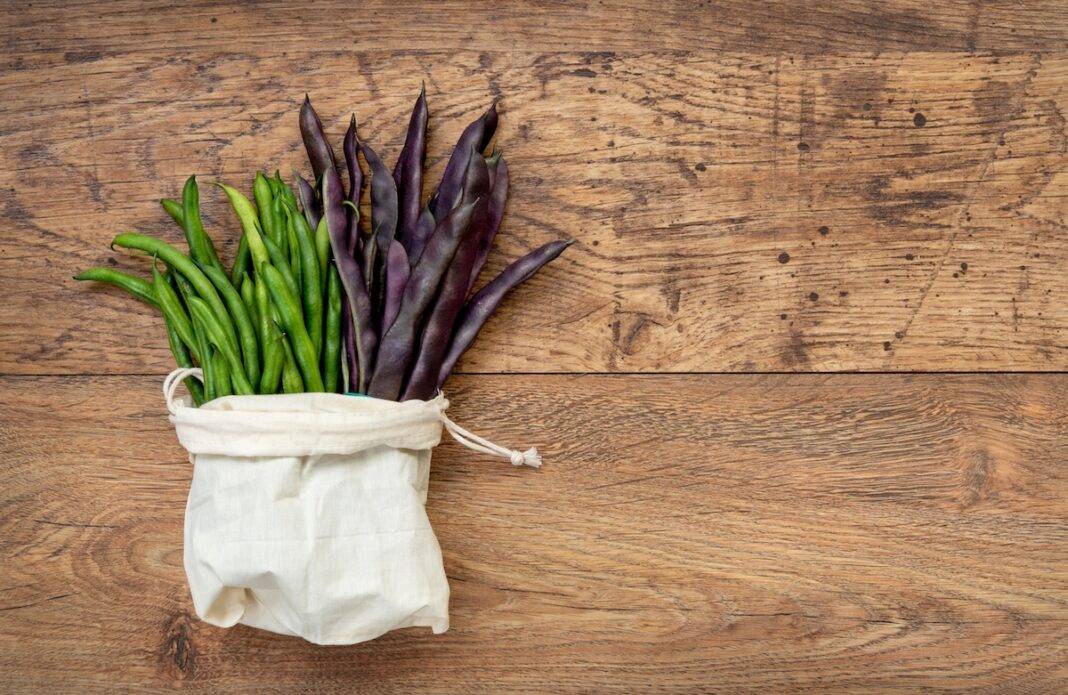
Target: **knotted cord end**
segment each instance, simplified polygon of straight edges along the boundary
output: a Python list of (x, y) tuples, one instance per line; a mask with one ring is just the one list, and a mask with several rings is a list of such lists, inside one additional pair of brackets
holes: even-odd
[(534, 468), (539, 468), (542, 464), (542, 459), (536, 448), (532, 447), (522, 452), (501, 446), (472, 433), (453, 422), (441, 409), (440, 416), (444, 427), (458, 443), (475, 451), (508, 459), (512, 465), (517, 467), (525, 465)]
[(523, 452), (515, 450), (510, 451), (510, 460), (513, 466), (519, 467), (525, 465), (535, 468), (539, 468), (542, 464), (542, 460), (535, 446)]

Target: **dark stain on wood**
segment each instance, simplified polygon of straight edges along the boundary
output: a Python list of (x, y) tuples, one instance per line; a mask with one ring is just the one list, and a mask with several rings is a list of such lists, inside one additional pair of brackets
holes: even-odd
[(890, 227), (903, 227), (914, 223), (917, 216), (922, 213), (931, 213), (963, 202), (965, 198), (962, 193), (951, 190), (905, 190), (898, 193), (892, 191), (894, 179), (887, 175), (880, 175), (872, 178), (864, 188), (868, 200), (872, 203), (868, 209), (873, 218)]
[(193, 638), (192, 618), (185, 610), (178, 610), (168, 617), (163, 626), (163, 637), (158, 652), (158, 664), (160, 673), (170, 680), (191, 680), (195, 678), (197, 670), (196, 659), (196, 648)]

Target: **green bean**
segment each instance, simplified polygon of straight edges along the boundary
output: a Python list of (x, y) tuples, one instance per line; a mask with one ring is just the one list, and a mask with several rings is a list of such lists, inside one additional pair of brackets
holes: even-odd
[(265, 234), (275, 240), (278, 232), (273, 211), (274, 194), (271, 185), (263, 173), (258, 171), (255, 176), (253, 186), (253, 192), (261, 226)]
[(254, 266), (257, 270), (260, 265), (270, 262), (267, 250), (263, 243), (264, 237), (261, 233), (261, 229), (255, 208), (249, 200), (241, 193), (235, 189), (223, 183), (217, 183), (227, 195), (232, 207), (237, 215), (242, 225)]
[(280, 246), (284, 246), (288, 249), (288, 243), (286, 227), (286, 220), (284, 212), (285, 200), (280, 192), (279, 195), (274, 199), (272, 207), (272, 214), (276, 224), (276, 235), (274, 239)]
[(287, 225), (290, 235), (298, 249), (301, 269), (301, 295), (305, 324), (314, 346), (317, 359), (321, 353), (323, 336), (323, 286), (320, 282), (319, 264), (313, 242), (302, 214), (294, 208), (287, 208)]
[(305, 282), (301, 257), (301, 251), (296, 230), (294, 226), (290, 221), (290, 216), (283, 213), (283, 226), (285, 230), (290, 265), (299, 288), (303, 291), (303, 287)]
[(324, 329), (322, 360), (322, 369), (325, 388), (327, 392), (337, 392), (339, 381), (341, 332), (341, 314), (342, 308), (340, 279), (337, 269), (331, 265), (327, 286), (327, 311)]
[[(196, 296), (195, 290), (188, 280), (179, 273), (168, 273), (168, 277), (177, 288), (180, 297), (182, 298), (183, 306), (187, 306), (188, 298), (192, 296)], [(194, 322), (194, 331), (196, 331), (196, 327)]]
[(227, 361), (229, 368), (229, 377), (234, 391), (240, 395), (250, 395), (254, 392), (245, 374), (244, 367), (237, 353), (226, 341), (224, 333), (206, 303), (198, 297), (191, 297), (188, 302), (191, 313), (197, 316), (201, 324), (206, 329), (206, 337), (223, 356)]
[(199, 345), (190, 320), (177, 294), (170, 284), (159, 272), (153, 262), (153, 280), (152, 287), (155, 293), (157, 302), (170, 329), (174, 331), (189, 350), (198, 356), (202, 354), (199, 349)]
[(254, 294), (257, 310), (257, 317), (261, 343), (264, 355), (264, 366), (259, 385), (259, 393), (272, 394), (277, 392), (285, 355), (279, 342), (282, 337), (272, 318), (272, 308), (266, 285), (260, 277), (254, 281)]
[(222, 356), (220, 352), (215, 352), (212, 358), (213, 366), (216, 376), (216, 393), (217, 397), (232, 395), (233, 391), (232, 386), (232, 378), (233, 372), (230, 368), (226, 359)]
[(258, 340), (254, 326), (241, 296), (233, 286), (224, 272), (215, 266), (201, 266), (202, 270), (222, 296), (236, 325), (239, 338), (245, 373), (250, 383), (258, 383), (260, 376), (260, 360)]
[(255, 294), (253, 281), (250, 277), (246, 275), (243, 280), (240, 287), (240, 294), (250, 319), (257, 330), (257, 339), (259, 339), (259, 323), (258, 312), (255, 301)]
[(281, 341), (284, 351), (285, 359), (282, 374), (282, 389), (283, 393), (299, 393), (303, 392), (303, 382), (296, 366), (292, 349), (288, 341), (283, 337)]
[[(180, 273), (175, 271), (168, 265), (169, 270), (165, 276), (171, 281), (170, 285), (177, 285), (178, 295), (181, 299), (181, 313), (188, 317), (193, 327), (193, 332), (196, 333), (196, 326), (192, 319), (189, 307), (189, 298), (198, 296), (197, 291), (187, 278)], [(238, 343), (233, 337), (228, 334), (227, 338), (232, 348), (235, 352), (239, 349)]]
[(300, 289), (292, 270), (289, 265), (288, 256), (276, 245), (268, 238), (264, 238), (264, 242), (269, 252), (271, 260), (271, 264), (281, 275), (287, 287), (294, 297), (300, 297)]
[(306, 389), (313, 392), (323, 392), (323, 385), (318, 366), (318, 357), (304, 324), (299, 305), (295, 295), (290, 292), (281, 274), (274, 266), (266, 265), (262, 268), (267, 287), (292, 346), (295, 359), (300, 369)]
[(250, 257), (250, 253), (247, 235), (243, 234), (241, 235), (237, 251), (230, 275), (232, 284), (238, 285), (247, 274)]
[(275, 177), (267, 178), (274, 196), (271, 208), (272, 217), (275, 222), (275, 235), (271, 238), (280, 246), (284, 246), (285, 242), (283, 238), (285, 235), (285, 218), (283, 212), (283, 207), (286, 201), (285, 184)]
[(278, 199), (284, 199), (284, 192), (285, 184), (280, 179), (276, 170), (276, 175), (266, 178), (271, 190), (273, 198)]
[(276, 175), (269, 176), (264, 172), (265, 180), (269, 186), (273, 197), (278, 198), (281, 194), (281, 188), (279, 179), (277, 178), (277, 169), (276, 171)]
[(187, 298), (191, 296), (196, 296), (195, 290), (189, 282), (180, 273), (174, 272), (169, 269), (165, 272), (164, 276), (168, 281), (172, 289), (176, 291), (181, 302), (181, 306), (193, 325), (194, 335), (196, 332), (196, 326), (188, 312), (187, 308)]
[(274, 181), (276, 197), (280, 199), (285, 207), (294, 210), (300, 210), (297, 198), (292, 188), (282, 180), (280, 173), (276, 170)]
[(115, 237), (111, 246), (136, 249), (158, 257), (188, 280), (193, 286), (198, 294), (205, 299), (227, 337), (231, 339), (233, 345), (237, 346), (237, 336), (226, 308), (211, 282), (190, 259), (166, 242), (139, 233), (124, 233)]
[(275, 177), (278, 186), (279, 194), (287, 205), (292, 209), (297, 210), (299, 209), (296, 196), (291, 186), (285, 183), (281, 178), (280, 171), (276, 170)]
[(282, 322), (277, 307), (273, 304), (269, 304), (267, 310), (270, 316), (270, 325), (274, 332), (277, 350), (281, 380), (281, 392), (286, 393), (298, 393), (303, 392), (303, 383), (289, 342), (282, 332)]
[(171, 199), (161, 199), (160, 201), (161, 205), (168, 214), (179, 226), (184, 228), (184, 215), (182, 206), (178, 201)]
[[(290, 249), (288, 233), (284, 225), (281, 225), (280, 232), (277, 239), (271, 239), (275, 244), (277, 248), (281, 253), (282, 257), (286, 260), (286, 264), (292, 272), (293, 269), (290, 263)], [(272, 264), (276, 264), (275, 256), (271, 256)]]
[[(186, 368), (193, 367), (193, 362), (190, 353), (171, 320), (164, 310), (163, 317), (167, 334), (169, 347), (178, 367)], [(151, 298), (145, 297), (146, 300), (151, 299), (152, 304), (158, 308), (160, 306), (156, 296), (157, 289), (165, 285), (182, 317), (189, 323), (180, 301), (167, 279), (160, 276), (157, 270), (153, 264), (154, 283), (150, 284), (138, 278), (131, 278), (140, 283), (152, 293)], [(204, 401), (204, 395), (202, 387), (199, 382), (187, 380), (186, 385), (193, 399), (195, 405), (200, 406)], [(195, 339), (195, 334), (191, 337)]]
[(211, 240), (206, 233), (201, 220), (199, 202), (199, 191), (195, 176), (190, 176), (187, 180), (183, 189), (183, 225), (192, 258), (204, 265), (212, 265), (222, 270), (222, 265)]
[(314, 233), (316, 253), (319, 265), (321, 285), (326, 285), (327, 281), (327, 277), (330, 271), (328, 266), (331, 251), (329, 235), (324, 216), (320, 220)]
[(153, 307), (158, 307), (154, 291), (150, 283), (140, 278), (107, 267), (94, 267), (81, 272), (72, 277), (76, 280), (104, 282), (122, 288), (139, 300)]
[(206, 329), (202, 326), (195, 314), (192, 319), (198, 346), (198, 352), (203, 358), (198, 360), (204, 376), (205, 402), (213, 400), (217, 395), (217, 381), (210, 346), (206, 338)]
[[(188, 368), (193, 366), (190, 355), (174, 327), (168, 318), (164, 316), (165, 325), (167, 330), (169, 346), (178, 366), (184, 368)], [(203, 405), (204, 399), (203, 387), (200, 382), (193, 379), (186, 379), (185, 384), (193, 399), (195, 406)]]

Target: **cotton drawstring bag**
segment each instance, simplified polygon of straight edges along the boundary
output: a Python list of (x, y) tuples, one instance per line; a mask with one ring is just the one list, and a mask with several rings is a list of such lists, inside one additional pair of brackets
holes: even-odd
[(205, 622), (225, 628), (239, 623), (325, 645), (355, 644), (407, 626), (427, 626), (437, 635), (448, 629), (449, 590), (439, 546), (425, 511), (432, 448), (440, 442), (443, 425), (462, 444), (477, 451), (507, 458), (515, 465), (541, 465), (536, 449), (520, 452), (503, 448), (460, 428), (444, 414), (449, 404), (442, 393), (432, 400), (396, 402), (367, 397), (321, 393), (226, 396), (192, 408), (174, 394), (187, 376), (200, 376), (200, 369), (177, 369), (164, 380), (164, 395), (179, 442), (189, 453), (194, 469), (184, 524), (184, 564), (196, 612)]

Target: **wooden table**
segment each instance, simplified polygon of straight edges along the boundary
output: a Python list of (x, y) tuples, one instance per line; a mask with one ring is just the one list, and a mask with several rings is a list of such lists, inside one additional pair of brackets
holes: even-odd
[[(0, 691), (31, 693), (185, 689), (227, 692), (677, 692), (890, 691), (1065, 692), (1068, 688), (1068, 102), (1068, 12), (1060, 1), (861, 2), (511, 2), (232, 3), (34, 2), (4, 2), (0, 126)], [(108, 251), (111, 235), (130, 228), (180, 240), (155, 201), (176, 195), (188, 173), (248, 186), (254, 168), (305, 169), (295, 115), (307, 91), (336, 139), (355, 110), (365, 136), (393, 161), (412, 100), (425, 79), (431, 112), (430, 161), (435, 175), (460, 129), (495, 97), (502, 99), (499, 143), (512, 165), (513, 193), (493, 268), (539, 243), (569, 235), (578, 243), (506, 303), (447, 387), (459, 422), (506, 443), (539, 445), (548, 461), (542, 471), (518, 470), (447, 443), (436, 450), (429, 503), (453, 591), (451, 631), (440, 637), (409, 629), (351, 648), (324, 648), (246, 628), (218, 630), (194, 618), (181, 564), (182, 516), (191, 471), (165, 417), (158, 386), (171, 364), (158, 317), (114, 292), (74, 284), (75, 270), (104, 262), (144, 270), (144, 260)], [(237, 228), (218, 194), (205, 187), (205, 220), (230, 255)]]

